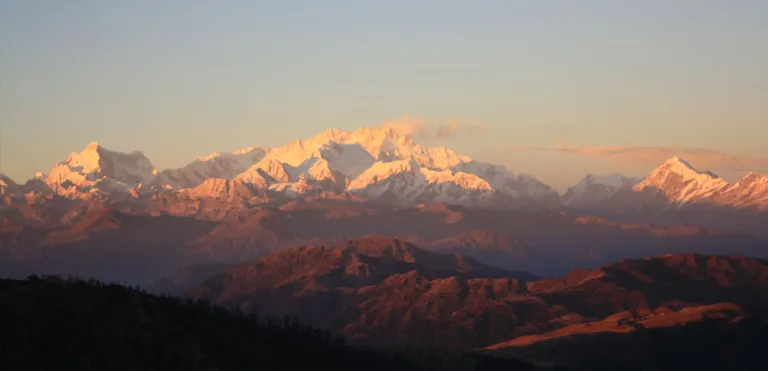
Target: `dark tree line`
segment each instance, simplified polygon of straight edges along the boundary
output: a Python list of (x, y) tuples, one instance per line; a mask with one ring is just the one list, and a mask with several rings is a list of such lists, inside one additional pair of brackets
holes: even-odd
[[(258, 316), (252, 313), (224, 309), (209, 302), (150, 295), (141, 289), (98, 281), (33, 276), (26, 280), (0, 280), (0, 370), (127, 370), (166, 370), (213, 371), (236, 370), (412, 370), (449, 371), (538, 370), (529, 363), (472, 352), (465, 354), (458, 352), (410, 347), (394, 349), (371, 349), (352, 346), (343, 338), (301, 322), (293, 317)], [(644, 329), (628, 340), (589, 341), (581, 344), (573, 343), (536, 353), (535, 346), (527, 355), (538, 360), (566, 360), (558, 364), (572, 370), (743, 370), (762, 369), (768, 338), (768, 324), (756, 317), (735, 323), (712, 320), (693, 325), (664, 329)], [(566, 370), (566, 368), (545, 368), (551, 370)]]
[(301, 322), (293, 317), (259, 317), (255, 314), (225, 309), (209, 302), (150, 295), (140, 288), (105, 283), (97, 280), (82, 280), (52, 276), (40, 277), (32, 276), (25, 280), (0, 280), (0, 369), (5, 370), (188, 370), (192, 371), (257, 370), (429, 370), (475, 369), (467, 360), (449, 362), (427, 351), (385, 351), (349, 346), (343, 338)]

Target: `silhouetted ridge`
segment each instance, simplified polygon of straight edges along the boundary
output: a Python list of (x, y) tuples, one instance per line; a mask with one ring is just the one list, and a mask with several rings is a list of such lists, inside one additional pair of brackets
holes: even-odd
[[(458, 354), (446, 360), (424, 351), (386, 352), (354, 348), (347, 345), (343, 338), (333, 336), (327, 331), (305, 325), (290, 317), (255, 317), (225, 310), (208, 302), (153, 296), (136, 289), (94, 281), (65, 280), (55, 277), (31, 278), (27, 280), (0, 280), (0, 366), (1, 370), (115, 370), (191, 370), (362, 370), (474, 370), (472, 363)], [(519, 364), (511, 361), (507, 366)]]

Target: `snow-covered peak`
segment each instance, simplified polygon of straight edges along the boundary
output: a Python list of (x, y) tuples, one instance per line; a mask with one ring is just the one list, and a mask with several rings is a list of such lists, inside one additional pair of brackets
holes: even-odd
[(663, 163), (663, 165), (680, 166), (684, 166), (688, 168), (693, 169), (693, 167), (689, 162), (678, 156), (675, 156), (670, 158)]
[(385, 162), (380, 161), (375, 163), (348, 185), (347, 191), (353, 191), (378, 183), (386, 181), (393, 181), (395, 175), (407, 179), (406, 185), (426, 185), (426, 178), (419, 179), (420, 171), (418, 164), (412, 161), (402, 160)]
[(2, 173), (0, 173), (0, 186), (15, 186), (16, 184), (11, 178), (6, 175)]
[(629, 192), (640, 180), (636, 178), (627, 177), (621, 174), (613, 173), (614, 174), (602, 175), (588, 174), (578, 183), (570, 188), (563, 194), (562, 199), (563, 204), (568, 206), (585, 205), (610, 199), (618, 193), (625, 190)]
[(52, 168), (45, 181), (53, 190), (60, 194), (71, 195), (80, 191), (89, 191), (96, 188), (108, 191), (123, 190), (137, 186), (138, 184), (150, 182), (155, 176), (157, 172), (149, 160), (139, 151), (127, 153), (112, 151), (105, 148), (97, 142), (90, 142), (82, 152), (74, 152), (67, 156), (65, 160), (58, 163)]
[(555, 190), (541, 182), (531, 175), (522, 173), (516, 174), (509, 171), (505, 166), (472, 161), (459, 164), (452, 169), (453, 171), (462, 172), (475, 175), (487, 182), (494, 190), (508, 195), (514, 197), (521, 197), (539, 199), (548, 203), (555, 202), (559, 196)]
[(740, 179), (738, 183), (756, 185), (764, 186), (768, 186), (768, 174), (763, 174), (755, 172), (750, 172), (741, 179)]
[(358, 193), (381, 200), (391, 199), (406, 205), (422, 202), (442, 202), (472, 206), (494, 206), (498, 200), (506, 205), (523, 204), (555, 204), (559, 199), (555, 191), (529, 175), (512, 173), (502, 166), (480, 163), (444, 147), (425, 147), (418, 144), (408, 132), (401, 132), (394, 128), (364, 128), (351, 131), (336, 129), (327, 130), (307, 139), (297, 140), (280, 147), (267, 149), (248, 147), (229, 153), (215, 152), (198, 158), (182, 168), (165, 170), (158, 174), (141, 152), (123, 153), (110, 151), (96, 142), (91, 143), (81, 152), (72, 154), (55, 166), (45, 180), (58, 195), (77, 197), (92, 194), (99, 197), (128, 192), (132, 189), (148, 194), (163, 189), (204, 196), (221, 195), (229, 187), (269, 197), (279, 193), (293, 198), (312, 193)]
[(725, 181), (721, 179), (716, 175), (710, 171), (700, 171), (693, 167), (691, 164), (679, 157), (673, 157), (665, 162), (651, 173), (647, 179), (642, 183), (658, 183), (668, 179), (671, 175), (676, 175), (681, 177), (685, 180), (693, 180), (702, 184), (713, 181), (718, 182), (725, 183)]
[(736, 207), (755, 207), (763, 210), (768, 209), (768, 174), (762, 174), (750, 172), (739, 181), (725, 188), (717, 194), (713, 195), (709, 201), (714, 204)]
[(660, 167), (651, 172), (651, 174), (634, 188), (636, 191), (653, 190), (663, 193), (670, 201), (677, 203), (685, 203), (708, 197), (728, 186), (728, 183), (710, 171), (703, 172), (696, 169), (686, 161), (678, 157), (674, 157), (664, 162)]
[(709, 171), (700, 171), (693, 167), (690, 163), (683, 159), (677, 156), (669, 159), (658, 168), (664, 170), (678, 174), (691, 176), (706, 175), (715, 178), (720, 178), (713, 173)]
[(153, 184), (158, 187), (169, 187), (173, 189), (192, 188), (202, 183), (208, 178), (233, 179), (238, 175), (263, 159), (266, 151), (257, 147), (246, 147), (230, 153), (215, 152), (209, 155), (201, 157), (182, 168), (165, 170), (158, 175)]
[(422, 166), (434, 169), (447, 169), (463, 162), (471, 162), (469, 157), (459, 155), (453, 151), (442, 147), (434, 148), (426, 148), (419, 145), (408, 136), (400, 133), (391, 128), (369, 128), (365, 127), (349, 132), (336, 129), (327, 130), (309, 139), (294, 141), (285, 146), (270, 150), (268, 156), (295, 167), (299, 167), (310, 159), (322, 157), (322, 150), (334, 144), (347, 145), (356, 145), (367, 152), (373, 160), (380, 161), (414, 160)]
[(751, 172), (745, 176), (737, 182), (727, 188), (727, 190), (737, 190), (743, 193), (747, 193), (747, 195), (761, 193), (768, 193), (768, 174), (762, 174), (754, 172)]
[(5, 195), (10, 193), (14, 193), (18, 189), (18, 185), (9, 177), (4, 174), (0, 173), (0, 195)]
[(264, 152), (262, 148), (250, 146), (251, 147), (247, 147), (241, 148), (231, 153), (234, 155), (242, 155), (251, 153), (255, 151), (259, 153)]

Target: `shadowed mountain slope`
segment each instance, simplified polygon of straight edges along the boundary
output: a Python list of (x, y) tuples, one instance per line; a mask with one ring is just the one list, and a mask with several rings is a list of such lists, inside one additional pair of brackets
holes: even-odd
[[(465, 263), (458, 257), (449, 255), (439, 259), (425, 259), (426, 252), (397, 240), (368, 238), (335, 248), (307, 247), (280, 252), (209, 278), (188, 292), (192, 297), (213, 300), (221, 304), (264, 313), (291, 314), (346, 335), (363, 344), (385, 345), (400, 344), (426, 345), (448, 348), (468, 348), (489, 345), (525, 336), (540, 335), (566, 327), (599, 321), (629, 311), (648, 313), (670, 313), (669, 319), (681, 317), (683, 323), (700, 321), (710, 315), (700, 315), (707, 306), (724, 305), (736, 314), (762, 315), (768, 307), (768, 262), (749, 258), (691, 254), (669, 255), (637, 260), (627, 260), (590, 270), (576, 270), (563, 277), (528, 282), (484, 267)], [(699, 313), (688, 317), (686, 310)], [(666, 321), (669, 326), (679, 323)]]

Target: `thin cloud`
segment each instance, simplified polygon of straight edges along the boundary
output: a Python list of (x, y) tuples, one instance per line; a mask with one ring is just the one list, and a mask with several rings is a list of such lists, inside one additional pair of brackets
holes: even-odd
[(442, 123), (438, 125), (435, 136), (438, 138), (449, 138), (454, 135), (454, 134), (459, 127), (459, 124), (456, 122), (451, 122), (449, 123)]
[(487, 126), (482, 123), (469, 120), (450, 120), (430, 121), (422, 119), (405, 116), (400, 119), (385, 122), (379, 127), (392, 129), (401, 134), (416, 138), (425, 139), (448, 139), (452, 138), (458, 134), (479, 135), (485, 135), (487, 132)]
[(561, 145), (549, 147), (524, 147), (523, 150), (558, 152), (567, 153), (596, 158), (609, 159), (621, 162), (645, 165), (656, 165), (670, 158), (677, 156), (683, 158), (694, 166), (702, 168), (717, 168), (729, 171), (759, 171), (764, 172), (768, 167), (768, 157), (750, 156), (726, 153), (709, 149), (686, 147), (623, 146), (587, 146)]

